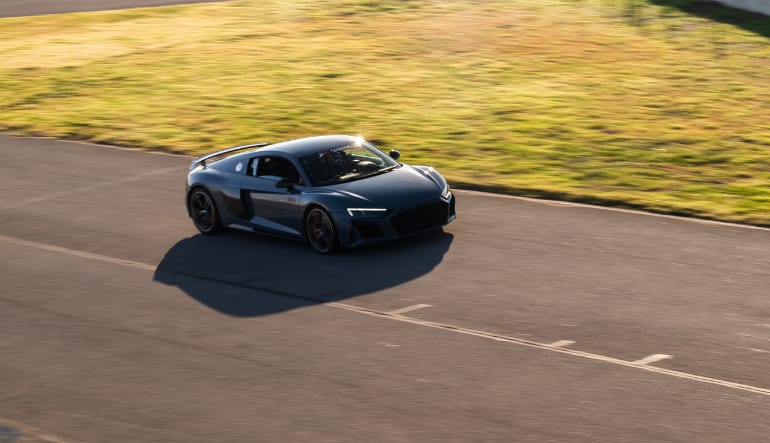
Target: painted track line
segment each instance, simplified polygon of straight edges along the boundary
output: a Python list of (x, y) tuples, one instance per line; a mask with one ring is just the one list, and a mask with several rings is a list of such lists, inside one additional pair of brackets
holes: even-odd
[[(569, 349), (510, 336), (431, 321), (418, 319), (339, 302), (324, 302), (320, 300), (316, 300), (319, 304), (329, 307), (381, 318), (492, 340), (582, 358), (689, 380), (763, 395), (770, 396), (770, 389), (723, 380), (679, 371), (666, 369), (638, 363), (645, 360), (628, 361), (603, 355)], [(106, 256), (38, 242), (20, 239), (0, 234), (0, 241), (53, 252), (154, 272), (157, 267), (149, 264)], [(309, 299), (289, 294), (275, 294), (307, 300)]]
[(140, 180), (144, 178), (169, 172), (180, 171), (181, 167), (171, 167), (169, 168), (158, 169), (132, 176), (126, 177), (116, 180), (96, 183), (80, 187), (73, 188), (39, 197), (32, 198), (15, 202), (4, 206), (0, 206), (0, 210), (6, 210), (15, 208), (30, 204), (58, 198), (71, 194), (87, 191), (113, 185), (127, 183)]
[(470, 335), (513, 344), (570, 355), (603, 362), (686, 379), (759, 394), (770, 396), (770, 389), (764, 388), (672, 370), (650, 366), (607, 356), (557, 347), (524, 339), (483, 331), (466, 328), (442, 323), (416, 319), (398, 315), (394, 316), (387, 313), (366, 308), (337, 302), (332, 302), (325, 305), (378, 317), (384, 317), (403, 322)]
[(643, 365), (648, 365), (662, 360), (669, 359), (673, 358), (673, 356), (665, 354), (655, 354), (648, 356), (641, 359), (633, 362), (634, 364)]
[(548, 346), (549, 346), (557, 348), (569, 346), (575, 343), (575, 341), (569, 340), (558, 340), (558, 341), (548, 344)]
[[(453, 191), (460, 194), (486, 196), (484, 197), (518, 200), (549, 206), (586, 208), (606, 211), (641, 215), (696, 223), (754, 230), (770, 231), (769, 227), (727, 222), (693, 217), (689, 217), (650, 212), (638, 209), (633, 209), (594, 205), (585, 203), (543, 199), (514, 195), (493, 193), (453, 187)], [(8, 138), (48, 140), (58, 142), (103, 149), (114, 149), (156, 155), (162, 155), (193, 159), (198, 155), (146, 150), (138, 148), (73, 140), (59, 139), (48, 137), (17, 137), (4, 134), (0, 134)]]
[(453, 188), (453, 192), (468, 195), (475, 195), (493, 198), (509, 199), (540, 204), (548, 206), (585, 208), (605, 211), (631, 214), (676, 220), (701, 224), (721, 226), (736, 228), (766, 231), (770, 231), (768, 227), (743, 224), (701, 218), (680, 216), (660, 213), (650, 212), (638, 209), (632, 209), (594, 205), (583, 203), (555, 200), (539, 199), (514, 195), (500, 194), (457, 188)]
[(405, 313), (410, 312), (421, 309), (430, 307), (433, 305), (427, 304), (418, 304), (410, 306), (409, 306), (402, 308), (386, 312), (388, 313), (386, 314), (393, 315), (401, 315)]
[(44, 243), (21, 239), (0, 234), (0, 241), (13, 244), (64, 254), (76, 257), (82, 258), (130, 267), (136, 268), (148, 271), (154, 272), (157, 267), (149, 264), (92, 253)]

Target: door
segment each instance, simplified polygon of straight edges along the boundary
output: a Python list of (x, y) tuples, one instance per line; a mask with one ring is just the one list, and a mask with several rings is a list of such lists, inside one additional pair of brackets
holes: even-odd
[[(250, 224), (256, 229), (272, 233), (294, 236), (302, 236), (301, 208), (298, 204), (302, 186), (299, 185), (300, 177), (296, 169), (287, 158), (272, 156), (259, 156), (250, 160), (248, 174), (244, 179), (242, 193), (246, 203), (249, 207)], [(289, 179), (298, 184), (293, 189), (277, 188), (276, 185), (280, 179)]]

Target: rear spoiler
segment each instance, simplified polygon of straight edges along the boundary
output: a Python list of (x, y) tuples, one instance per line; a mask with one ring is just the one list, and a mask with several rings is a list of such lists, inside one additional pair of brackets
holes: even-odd
[(197, 157), (193, 160), (190, 166), (190, 171), (200, 165), (205, 166), (207, 162), (213, 162), (221, 159), (240, 151), (269, 145), (271, 143), (265, 142), (260, 143), (250, 144), (223, 149)]

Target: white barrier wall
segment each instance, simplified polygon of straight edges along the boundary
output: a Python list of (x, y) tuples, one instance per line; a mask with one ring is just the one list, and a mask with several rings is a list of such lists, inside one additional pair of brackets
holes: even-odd
[(770, 15), (770, 0), (716, 0), (717, 2), (733, 7), (751, 11), (761, 13), (766, 15)]

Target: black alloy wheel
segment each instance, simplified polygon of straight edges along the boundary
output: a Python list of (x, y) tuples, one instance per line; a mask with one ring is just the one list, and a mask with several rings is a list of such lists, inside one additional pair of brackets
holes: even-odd
[(337, 248), (336, 232), (332, 221), (327, 212), (320, 208), (313, 208), (307, 214), (305, 220), (305, 231), (307, 239), (311, 246), (318, 252), (324, 254), (328, 254), (334, 252)]
[(218, 217), (216, 206), (209, 192), (202, 188), (196, 188), (191, 193), (189, 199), (190, 214), (197, 229), (202, 233), (207, 235), (217, 233), (221, 228)]

